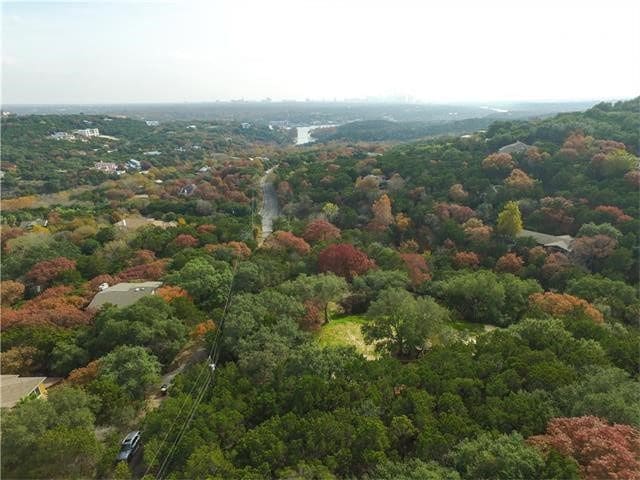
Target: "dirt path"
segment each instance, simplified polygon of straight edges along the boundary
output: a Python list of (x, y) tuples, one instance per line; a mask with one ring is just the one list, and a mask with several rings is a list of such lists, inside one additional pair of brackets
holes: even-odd
[(160, 394), (159, 389), (162, 384), (166, 384), (170, 386), (176, 376), (183, 371), (189, 366), (204, 360), (207, 358), (207, 351), (205, 347), (201, 345), (194, 345), (179, 353), (172, 363), (173, 369), (162, 376), (158, 387), (158, 391), (153, 394), (147, 401), (147, 412), (154, 409), (158, 408), (160, 405), (167, 397)]

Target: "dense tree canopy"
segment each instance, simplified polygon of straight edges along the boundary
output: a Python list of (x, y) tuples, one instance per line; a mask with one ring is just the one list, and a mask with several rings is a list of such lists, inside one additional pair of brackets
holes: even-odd
[[(25, 399), (3, 414), (2, 475), (8, 478), (128, 478), (143, 471), (165, 478), (563, 479), (637, 478), (640, 416), (638, 390), (639, 313), (638, 185), (639, 99), (531, 120), (492, 121), (490, 117), (445, 125), (400, 122), (355, 122), (318, 132), (318, 143), (302, 146), (287, 145), (293, 132), (257, 119), (248, 128), (235, 120), (164, 121), (154, 126), (132, 118), (84, 115), (3, 116), (3, 186), (1, 239), (2, 344), (0, 362), (4, 374), (64, 378), (64, 384), (50, 388), (47, 399)], [(86, 307), (105, 284), (152, 280), (163, 282), (153, 295), (94, 311)], [(262, 183), (273, 181), (279, 215), (266, 239), (258, 214)], [(131, 467), (113, 464), (123, 435), (141, 429), (144, 447)], [(48, 134), (84, 127), (88, 122), (119, 139), (52, 140)], [(118, 169), (130, 158), (142, 158), (141, 170), (112, 175), (94, 170), (94, 161), (116, 162)], [(360, 141), (377, 137), (419, 139), (411, 143)], [(466, 135), (422, 138), (445, 130)], [(161, 381), (170, 384), (167, 395), (158, 394)], [(566, 235), (560, 244), (543, 235)], [(518, 235), (523, 228), (535, 232), (533, 237)], [(327, 122), (319, 112), (312, 122)]]

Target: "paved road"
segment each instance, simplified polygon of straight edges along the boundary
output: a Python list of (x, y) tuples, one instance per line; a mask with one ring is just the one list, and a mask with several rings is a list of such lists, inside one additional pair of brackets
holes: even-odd
[(273, 181), (270, 177), (270, 175), (277, 166), (275, 166), (266, 171), (264, 175), (260, 180), (260, 185), (262, 189), (263, 197), (263, 203), (260, 212), (262, 220), (262, 228), (260, 242), (261, 244), (273, 231), (273, 220), (278, 217), (279, 213), (277, 195)]

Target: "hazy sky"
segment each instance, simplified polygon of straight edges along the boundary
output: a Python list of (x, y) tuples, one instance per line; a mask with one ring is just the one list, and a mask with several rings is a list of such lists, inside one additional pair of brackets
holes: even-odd
[(205, 101), (236, 99), (306, 99), (362, 98), (368, 96), (411, 95), (421, 100), (441, 102), (628, 98), (640, 94), (640, 2), (631, 0), (532, 0), (524, 1), (392, 0), (388, 1), (320, 0), (212, 0), (204, 2), (186, 1), (162, 2), (2, 2), (2, 103), (79, 103)]

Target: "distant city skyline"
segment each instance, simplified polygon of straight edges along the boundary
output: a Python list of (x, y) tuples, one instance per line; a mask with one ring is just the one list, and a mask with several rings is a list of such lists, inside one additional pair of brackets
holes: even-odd
[(48, 104), (199, 103), (242, 99), (251, 100), (341, 101), (357, 99), (403, 97), (426, 103), (486, 103), (579, 101), (624, 99), (640, 95), (640, 30), (637, 25), (640, 12), (638, 2), (615, 0), (608, 2), (542, 0), (528, 5), (502, 0), (491, 0), (481, 3), (461, 0), (422, 2), (405, 0), (394, 2), (275, 0), (271, 2), (221, 0), (209, 2), (2, 2), (2, 104)]

